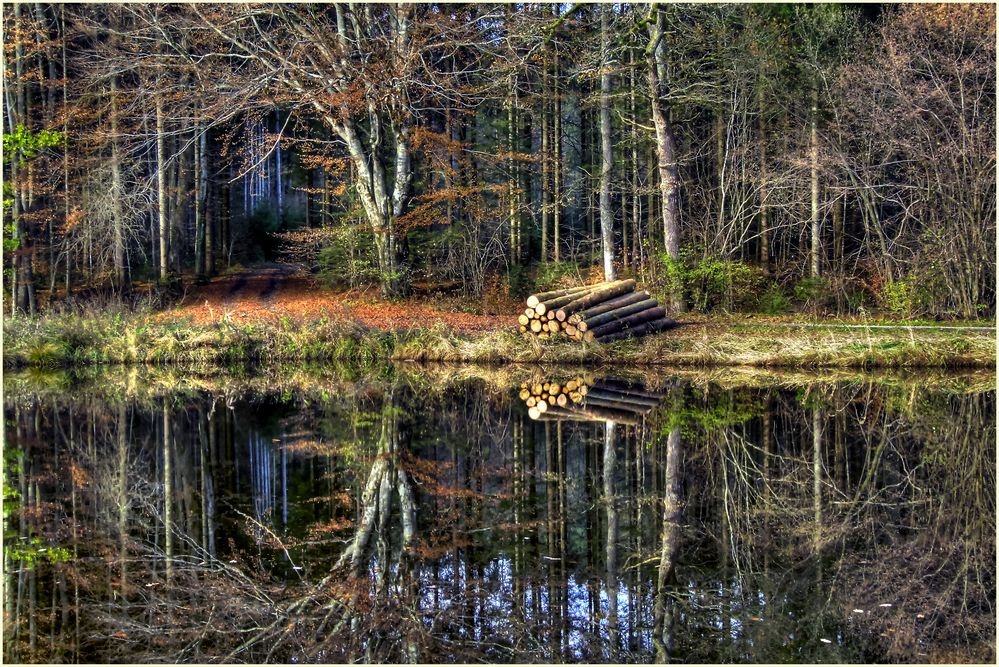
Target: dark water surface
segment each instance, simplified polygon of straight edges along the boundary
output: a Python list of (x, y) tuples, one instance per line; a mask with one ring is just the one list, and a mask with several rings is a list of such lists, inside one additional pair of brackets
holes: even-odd
[[(927, 377), (779, 374), (729, 370), (698, 373), (402, 367), (373, 370), (275, 369), (235, 373), (132, 369), (92, 371), (86, 376), (16, 372), (4, 378), (4, 656), (6, 661), (491, 662), (910, 662), (995, 660), (995, 377), (989, 374)], [(539, 414), (524, 402), (534, 386), (576, 380), (590, 391)]]

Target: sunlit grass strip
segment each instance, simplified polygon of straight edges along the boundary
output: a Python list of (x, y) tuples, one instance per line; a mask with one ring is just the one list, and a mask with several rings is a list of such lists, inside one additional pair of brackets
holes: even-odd
[(181, 320), (164, 322), (138, 316), (93, 317), (63, 316), (32, 320), (22, 319), (4, 321), (4, 366), (58, 367), (85, 364), (132, 364), (231, 363), (255, 361), (297, 361), (338, 362), (369, 366), (385, 359), (461, 363), (523, 363), (595, 365), (736, 366), (800, 368), (910, 368), (995, 367), (995, 335), (988, 331), (949, 331), (945, 329), (850, 329), (712, 325), (688, 326), (639, 340), (627, 340), (605, 345), (560, 341), (526, 341), (515, 333), (500, 331), (457, 335), (443, 325), (392, 332), (367, 329), (353, 322), (325, 319), (306, 322), (285, 321), (274, 324), (193, 323)]

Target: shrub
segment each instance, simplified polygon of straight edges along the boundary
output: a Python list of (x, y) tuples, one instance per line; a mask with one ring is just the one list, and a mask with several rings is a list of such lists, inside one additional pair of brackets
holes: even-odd
[(720, 307), (730, 310), (744, 310), (756, 307), (759, 293), (764, 277), (761, 270), (739, 261), (708, 257), (696, 262), (688, 272), (687, 282), (692, 305), (697, 309), (703, 311)]
[(536, 292), (548, 291), (576, 285), (580, 283), (578, 268), (574, 263), (564, 262), (548, 262), (540, 265), (533, 285)]
[(835, 306), (836, 298), (835, 291), (831, 287), (829, 281), (822, 277), (804, 277), (793, 287), (794, 299), (807, 309), (814, 311), (824, 310)]
[(530, 284), (527, 267), (514, 264), (509, 266), (507, 274), (507, 292), (510, 297), (517, 298), (525, 297), (530, 289)]
[(318, 277), (321, 282), (330, 287), (337, 288), (351, 288), (366, 284), (377, 283), (380, 279), (372, 236), (370, 232), (356, 226), (344, 226), (336, 228), (329, 233), (326, 239), (326, 245), (320, 249), (318, 256)]
[(704, 258), (694, 249), (684, 248), (678, 260), (660, 252), (652, 284), (657, 293), (669, 294), (679, 289), (692, 309), (704, 312), (717, 308), (732, 310), (750, 310), (758, 307), (759, 293), (765, 282), (765, 277), (761, 269), (740, 261), (709, 256)]
[(757, 306), (760, 311), (766, 314), (773, 315), (783, 314), (789, 311), (791, 307), (791, 301), (779, 286), (775, 285), (771, 285), (767, 290), (760, 295)]
[(893, 313), (902, 317), (911, 317), (914, 309), (914, 301), (915, 291), (910, 283), (904, 280), (899, 280), (891, 282), (886, 282), (883, 286), (881, 292), (881, 298), (882, 306)]

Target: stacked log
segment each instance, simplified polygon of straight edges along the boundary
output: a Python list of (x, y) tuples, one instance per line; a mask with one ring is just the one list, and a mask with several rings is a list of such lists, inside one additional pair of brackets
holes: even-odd
[(524, 335), (545, 339), (562, 335), (577, 340), (589, 342), (595, 341), (608, 342), (632, 336), (642, 336), (675, 327), (675, 321), (667, 317), (665, 312), (647, 291), (636, 291), (635, 280), (626, 279), (541, 293), (529, 296), (524, 313), (518, 316), (520, 332)]
[(527, 406), (530, 419), (540, 421), (611, 421), (627, 425), (637, 425), (641, 417), (660, 404), (662, 396), (624, 383), (607, 380), (594, 381), (593, 377), (588, 375), (578, 375), (562, 382), (536, 380), (522, 383), (519, 395)]
[(522, 383), (519, 396), (527, 405), (529, 414), (533, 420), (550, 410), (567, 407), (571, 404), (580, 404), (594, 382), (593, 376), (586, 374), (582, 374), (568, 379), (563, 382), (553, 381), (535, 381)]

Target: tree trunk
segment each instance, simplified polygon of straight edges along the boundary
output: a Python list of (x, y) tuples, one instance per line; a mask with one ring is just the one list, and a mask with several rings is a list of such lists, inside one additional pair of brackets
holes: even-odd
[[(556, 44), (554, 51), (553, 91), (554, 104), (553, 153), (553, 197), (554, 201), (553, 216), (553, 256), (556, 263), (560, 262), (560, 233), (562, 213), (562, 108), (559, 87), (559, 77), (560, 61), (558, 48)], [(553, 12), (558, 16), (558, 4), (552, 4)]]
[(605, 425), (603, 468), (602, 472), (604, 497), (607, 510), (607, 528), (605, 553), (607, 581), (609, 642), (611, 653), (607, 656), (611, 661), (615, 658), (619, 641), (618, 618), (618, 587), (617, 550), (619, 535), (619, 519), (617, 510), (615, 489), (616, 465), (615, 437), (616, 423), (608, 420)]
[(205, 215), (206, 193), (206, 175), (205, 150), (207, 130), (196, 124), (195, 131), (197, 135), (194, 144), (195, 213), (195, 272), (198, 280), (204, 280), (206, 273), (206, 224)]
[(508, 195), (508, 211), (510, 242), (510, 260), (513, 265), (519, 264), (520, 258), (517, 224), (518, 219), (516, 172), (516, 162), (513, 156), (516, 150), (516, 76), (511, 76), (509, 82), (509, 92), (507, 100), (507, 150), (510, 157), (507, 161)]
[(611, 77), (609, 70), (609, 35), (608, 20), (609, 6), (603, 5), (601, 9), (601, 57), (600, 132), (602, 160), (600, 183), (600, 217), (604, 278), (605, 282), (615, 280), (613, 237), (613, 213), (611, 206), (610, 184), (613, 162), (610, 109)]
[(165, 398), (162, 407), (163, 448), (164, 512), (163, 518), (164, 524), (165, 578), (168, 586), (171, 582), (172, 578), (173, 541), (172, 530), (172, 507), (173, 501), (171, 423), (169, 408)]
[(810, 173), (811, 195), (811, 230), (810, 275), (817, 278), (820, 274), (820, 227), (819, 204), (819, 186), (818, 133), (817, 129), (818, 117), (818, 86), (815, 82), (812, 91), (812, 99), (810, 119)]
[(682, 441), (680, 430), (677, 426), (670, 432), (667, 440), (665, 492), (663, 499), (662, 544), (659, 564), (654, 607), (654, 626), (653, 641), (656, 651), (657, 662), (669, 662), (673, 649), (673, 627), (675, 602), (670, 593), (669, 587), (675, 579), (674, 567), (681, 537), (681, 501), (682, 479), (681, 469)]
[[(646, 49), (650, 90), (650, 99), (656, 138), (656, 148), (662, 200), (662, 216), (664, 235), (664, 244), (667, 255), (674, 261), (679, 261), (680, 239), (678, 192), (680, 182), (674, 134), (666, 112), (662, 88), (666, 67), (663, 40), (663, 17), (658, 7), (653, 6), (650, 12), (648, 28), (650, 39)], [(671, 296), (671, 305), (674, 312), (682, 312), (684, 308), (682, 287), (674, 284)]]
[(168, 259), (169, 255), (169, 229), (167, 204), (166, 151), (165, 123), (162, 96), (158, 91), (155, 98), (156, 126), (157, 185), (159, 242), (159, 281), (165, 281), (169, 273)]
[[(206, 130), (202, 138), (201, 152), (202, 168), (201, 174), (202, 186), (204, 190), (204, 210), (205, 214), (204, 229), (204, 237), (205, 273), (206, 277), (214, 276), (216, 248), (215, 231), (216, 218), (218, 214), (218, 197), (217, 188), (213, 187), (209, 172), (209, 166), (211, 159), (209, 144)], [(305, 195), (307, 204), (309, 195), (307, 191)]]
[(125, 247), (124, 215), (122, 203), (122, 199), (125, 195), (121, 169), (118, 128), (118, 120), (117, 87), (116, 76), (112, 76), (110, 88), (111, 105), (110, 118), (112, 139), (111, 144), (112, 155), (111, 162), (112, 176), (114, 229), (113, 244), (113, 252), (114, 264), (117, 287), (121, 293), (126, 291), (128, 286), (128, 271), (126, 266)]
[(760, 249), (759, 260), (765, 276), (770, 274), (770, 245), (769, 212), (767, 199), (768, 193), (767, 147), (764, 114), (764, 100), (762, 84), (758, 84), (757, 96), (758, 100), (758, 136), (760, 175), (759, 195), (760, 199)]
[[(62, 65), (62, 94), (64, 107), (63, 112), (64, 155), (63, 157), (64, 221), (68, 221), (70, 215), (69, 184), (69, 142), (68, 121), (69, 117), (68, 102), (67, 43), (65, 13), (65, 4), (61, 4), (60, 10)], [(71, 258), (69, 249), (64, 247), (65, 261), (65, 286), (66, 298), (70, 296), (71, 282)]]
[(188, 212), (187, 207), (187, 197), (188, 193), (187, 180), (189, 173), (190, 151), (183, 146), (184, 140), (178, 136), (173, 143), (173, 150), (175, 157), (168, 186), (171, 190), (172, 198), (170, 205), (170, 217), (168, 230), (170, 253), (170, 264), (173, 271), (180, 273), (182, 269), (182, 255), (187, 247), (187, 232), (186, 217)]
[(550, 175), (551, 156), (549, 154), (549, 100), (550, 94), (549, 85), (549, 66), (546, 49), (546, 55), (543, 61), (542, 70), (542, 88), (543, 92), (542, 107), (542, 125), (541, 129), (542, 151), (542, 175), (541, 240), (541, 263), (548, 263), (548, 235), (549, 217), (551, 202)]
[[(639, 239), (640, 196), (639, 191), (638, 144), (639, 131), (637, 124), (633, 124), (631, 136), (632, 141), (631, 152), (631, 224), (632, 228), (631, 239), (631, 254), (630, 259), (626, 242), (624, 245), (623, 252), (625, 267), (629, 266), (629, 258), (631, 267), (637, 266)], [(631, 116), (633, 123), (637, 123), (636, 91), (637, 75), (634, 49), (629, 49), (629, 102)], [(627, 222), (623, 221), (623, 228), (627, 226)]]
[[(283, 220), (284, 210), (282, 172), (282, 151), (279, 139), (275, 152), (275, 166), (276, 188), (277, 214), (277, 219), (279, 226)], [(281, 134), (280, 115), (280, 110), (275, 110), (275, 133)]]

